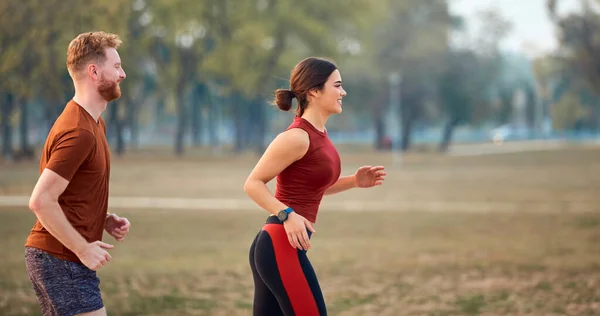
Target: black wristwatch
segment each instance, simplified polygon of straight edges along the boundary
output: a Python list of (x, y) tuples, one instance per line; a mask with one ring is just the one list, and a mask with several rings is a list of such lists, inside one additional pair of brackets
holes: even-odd
[(287, 219), (289, 214), (293, 212), (293, 209), (289, 207), (285, 209), (280, 211), (279, 212), (277, 215), (278, 219), (282, 222), (285, 222)]

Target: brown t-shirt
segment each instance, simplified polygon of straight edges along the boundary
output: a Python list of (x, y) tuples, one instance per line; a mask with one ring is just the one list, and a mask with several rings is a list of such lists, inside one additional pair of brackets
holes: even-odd
[[(104, 121), (100, 116), (97, 123), (89, 113), (75, 102), (70, 100), (50, 131), (41, 155), (40, 168), (40, 175), (46, 167), (70, 182), (57, 201), (68, 220), (77, 231), (89, 242), (101, 240), (108, 206), (108, 202), (110, 167), (110, 155), (109, 148), (106, 138), (106, 129)], [(25, 246), (41, 249), (59, 258), (76, 262), (80, 262), (77, 256), (48, 232), (37, 219), (28, 237)]]

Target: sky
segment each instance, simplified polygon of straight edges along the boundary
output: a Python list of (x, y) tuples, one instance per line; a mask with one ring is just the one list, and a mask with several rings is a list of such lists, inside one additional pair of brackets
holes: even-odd
[[(450, 0), (450, 9), (453, 13), (466, 17), (469, 33), (475, 33), (478, 26), (474, 18), (479, 10), (493, 7), (497, 8), (503, 16), (512, 23), (512, 31), (503, 43), (502, 48), (509, 51), (522, 53), (530, 57), (533, 57), (548, 53), (557, 47), (557, 41), (554, 27), (549, 18), (546, 7), (546, 0)], [(558, 0), (558, 9), (560, 14), (575, 10), (579, 8), (579, 0)]]

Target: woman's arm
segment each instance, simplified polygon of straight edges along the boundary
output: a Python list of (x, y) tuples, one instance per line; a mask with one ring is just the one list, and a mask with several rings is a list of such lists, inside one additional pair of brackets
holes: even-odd
[[(279, 211), (286, 209), (288, 207), (273, 196), (266, 184), (287, 167), (294, 162), (302, 158), (308, 150), (310, 140), (307, 132), (300, 129), (291, 129), (278, 135), (269, 146), (248, 177), (244, 185), (244, 189), (248, 196), (258, 205), (273, 215), (277, 215)], [(284, 225), (290, 245), (298, 249), (308, 250), (310, 247), (310, 243), (306, 229), (315, 232), (311, 222), (294, 212), (291, 212), (285, 221)]]
[(258, 205), (272, 214), (277, 215), (278, 212), (287, 208), (287, 206), (275, 198), (266, 185), (271, 180), (291, 164), (304, 156), (308, 149), (310, 140), (306, 131), (299, 129), (291, 129), (280, 134), (273, 140), (248, 177), (245, 183), (244, 189), (247, 195)]
[(326, 190), (323, 195), (330, 195), (345, 191), (353, 188), (357, 187), (356, 180), (354, 175), (350, 175), (352, 176), (344, 176), (339, 178), (333, 185), (326, 189)]
[(347, 176), (341, 177), (331, 186), (324, 192), (325, 195), (329, 195), (337, 193), (342, 192), (349, 189), (358, 187), (363, 188), (367, 188), (375, 186), (382, 185), (385, 178), (387, 174), (384, 170), (384, 166), (378, 166), (374, 167), (368, 166), (363, 166), (358, 168), (355, 174), (351, 176)]

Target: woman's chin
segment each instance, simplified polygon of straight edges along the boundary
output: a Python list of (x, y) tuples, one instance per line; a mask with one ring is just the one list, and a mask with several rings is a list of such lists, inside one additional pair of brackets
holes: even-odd
[(342, 111), (342, 107), (343, 106), (339, 105), (335, 108), (334, 109), (333, 114), (341, 114), (343, 110)]

